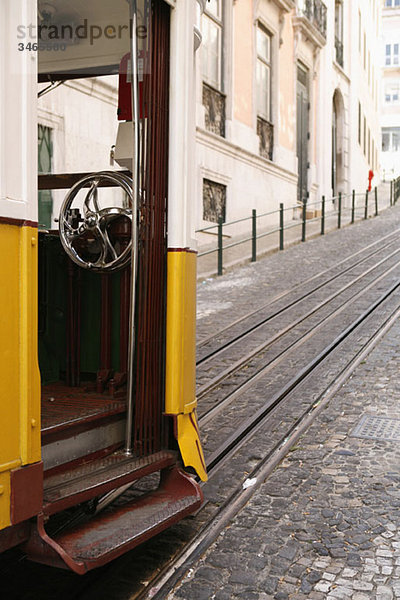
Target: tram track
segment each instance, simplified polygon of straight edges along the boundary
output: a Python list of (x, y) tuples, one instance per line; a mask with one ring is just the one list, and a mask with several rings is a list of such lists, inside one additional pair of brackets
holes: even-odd
[[(248, 474), (248, 479), (254, 481), (254, 485), (247, 487), (241, 485), (237, 486), (230, 496), (208, 523), (191, 541), (176, 559), (152, 581), (150, 586), (139, 595), (135, 596), (135, 600), (163, 600), (183, 578), (190, 568), (207, 550), (216, 539), (219, 534), (245, 505), (260, 486), (296, 443), (316, 417), (325, 407), (339, 389), (351, 376), (359, 364), (365, 359), (400, 316), (400, 303), (396, 307), (359, 350), (347, 363), (337, 375), (334, 381), (330, 382), (311, 405), (295, 422), (285, 437), (280, 438), (280, 443), (276, 444)], [(386, 295), (373, 307), (372, 312), (389, 297)], [(358, 325), (371, 315), (370, 310), (358, 324)], [(389, 291), (389, 295), (399, 288), (400, 284), (396, 284), (395, 288)]]
[[(201, 386), (197, 390), (197, 396), (199, 402), (224, 382), (227, 378), (232, 376), (243, 368), (247, 368), (251, 360), (264, 351), (277, 341), (308, 319), (341, 295), (346, 291), (355, 286), (371, 273), (383, 265), (392, 258), (399, 254), (400, 250), (396, 250), (387, 256), (345, 285), (323, 300), (319, 302), (309, 310), (295, 319), (289, 324), (275, 332), (266, 340), (247, 353), (241, 358), (235, 361), (225, 369), (216, 374), (211, 380)], [(382, 275), (378, 275), (371, 283), (362, 288), (360, 292), (356, 292), (340, 306), (345, 306), (356, 296), (364, 291), (372, 285), (378, 282), (400, 264), (397, 261), (394, 266), (389, 267)], [(296, 339), (297, 345), (309, 332)], [(328, 314), (325, 318), (330, 318), (334, 312)], [(313, 328), (317, 327), (321, 323), (321, 319)]]
[[(257, 309), (240, 317), (210, 336), (200, 340), (196, 346), (197, 352), (197, 367), (203, 365), (216, 357), (236, 343), (243, 340), (269, 321), (281, 315), (329, 284), (335, 281), (374, 256), (400, 241), (400, 228), (393, 232), (359, 250), (355, 254), (336, 263), (332, 266), (308, 278), (292, 288), (277, 295)], [(387, 241), (384, 245), (380, 246), (333, 275), (319, 283), (306, 292), (302, 291), (302, 293), (296, 297), (297, 292), (304, 289), (308, 285), (329, 273), (336, 270), (350, 261), (383, 242)], [(261, 316), (265, 310), (284, 300), (283, 304), (265, 316)], [(234, 329), (239, 325), (244, 325), (239, 333)], [(287, 296), (295, 296), (292, 300)], [(223, 339), (224, 334), (228, 339)], [(206, 346), (211, 346), (207, 350)]]
[[(337, 389), (349, 378), (356, 367), (368, 354), (400, 314), (400, 273), (396, 271), (400, 266), (397, 260), (372, 281), (354, 294), (332, 313), (332, 318), (339, 315), (356, 298), (364, 300), (364, 310), (359, 306), (357, 311), (351, 311), (352, 320), (309, 361), (300, 369), (272, 395), (268, 391), (268, 385), (265, 393), (266, 401), (245, 420), (228, 436), (223, 440), (218, 426), (214, 428), (218, 448), (210, 453), (207, 439), (204, 445), (207, 467), (211, 483), (205, 485), (206, 489), (213, 485), (213, 481), (236, 458), (236, 463), (240, 462), (248, 480), (261, 482), (280, 461)], [(147, 598), (161, 599), (167, 597), (169, 592), (191, 566), (207, 549), (222, 529), (250, 497), (256, 488), (244, 490), (243, 481), (237, 472), (239, 480), (210, 518), (176, 560), (152, 581), (144, 592), (136, 596), (137, 600)], [(250, 468), (252, 451), (250, 446), (258, 446), (254, 439), (264, 440), (266, 432), (272, 432), (274, 428), (277, 432), (269, 442), (268, 448), (256, 465)], [(312, 395), (295, 410), (297, 397), (303, 393), (304, 388), (312, 387), (311, 380), (323, 382), (322, 389)], [(291, 413), (291, 424), (285, 423), (280, 427), (276, 425), (284, 413)], [(199, 420), (203, 432), (207, 421), (204, 414)], [(339, 356), (347, 343), (348, 349), (345, 360)], [(335, 356), (338, 363), (335, 367), (327, 365)], [(328, 321), (324, 317), (313, 331)], [(371, 301), (370, 292), (375, 291), (375, 299)], [(247, 386), (252, 387), (254, 381)]]

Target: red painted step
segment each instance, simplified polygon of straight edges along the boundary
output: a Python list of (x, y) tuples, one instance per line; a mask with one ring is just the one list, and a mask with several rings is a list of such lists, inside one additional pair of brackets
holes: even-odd
[(48, 476), (44, 482), (44, 513), (50, 515), (105, 493), (128, 483), (139, 479), (149, 474), (163, 469), (176, 463), (177, 455), (172, 451), (164, 450), (145, 457), (130, 457), (119, 451), (105, 457), (95, 459), (82, 465), (71, 468), (59, 474)]
[(109, 395), (96, 393), (95, 391), (88, 391), (83, 387), (72, 388), (60, 383), (56, 383), (42, 387), (41, 408), (41, 422), (42, 442), (45, 443), (56, 436), (61, 437), (63, 432), (77, 426), (88, 425), (96, 426), (97, 422), (103, 419), (125, 413), (126, 409), (126, 400), (116, 400)]
[(44, 516), (40, 516), (37, 521), (37, 528), (32, 528), (31, 537), (24, 549), (31, 560), (49, 565), (68, 568), (79, 574), (83, 574), (90, 570), (105, 564), (148, 539), (199, 508), (202, 502), (202, 494), (199, 486), (192, 478), (176, 466), (165, 470), (162, 474), (160, 485), (157, 490), (121, 506), (110, 507), (105, 511), (96, 515), (87, 522), (74, 527), (50, 538), (44, 529)]

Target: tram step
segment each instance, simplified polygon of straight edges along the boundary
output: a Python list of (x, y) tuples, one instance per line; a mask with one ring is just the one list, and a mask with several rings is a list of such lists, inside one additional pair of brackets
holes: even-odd
[(42, 458), (45, 471), (56, 469), (68, 469), (71, 462), (85, 460), (90, 455), (102, 452), (110, 454), (112, 450), (121, 446), (125, 435), (125, 420), (126, 404), (124, 400), (116, 400), (106, 395), (87, 391), (83, 388), (71, 388), (58, 383), (42, 387), (41, 416)]
[(43, 510), (46, 515), (50, 515), (100, 495), (150, 474), (163, 469), (176, 463), (176, 452), (164, 450), (145, 457), (130, 457), (119, 451), (105, 457), (95, 459), (82, 465), (73, 467), (66, 471), (45, 478), (44, 485), (44, 506)]
[(37, 518), (37, 528), (32, 528), (31, 537), (24, 549), (31, 560), (49, 565), (68, 568), (79, 574), (83, 574), (90, 570), (105, 564), (150, 538), (199, 508), (202, 502), (202, 494), (199, 486), (191, 477), (175, 466), (164, 471), (158, 489), (122, 506), (112, 506), (87, 521), (51, 538), (45, 531), (43, 514)]

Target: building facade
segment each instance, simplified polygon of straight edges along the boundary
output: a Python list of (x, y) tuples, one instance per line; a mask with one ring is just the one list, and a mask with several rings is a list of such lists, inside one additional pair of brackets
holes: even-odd
[[(203, 47), (197, 66), (197, 152), (198, 158), (197, 187), (197, 229), (215, 223), (220, 216), (227, 221), (248, 217), (253, 208), (259, 214), (277, 210), (281, 202), (289, 207), (306, 201), (314, 213), (322, 196), (334, 199), (339, 193), (348, 194), (354, 189), (364, 192), (367, 187), (369, 170), (378, 171), (380, 142), (379, 107), (380, 4), (378, 0), (324, 0), (213, 0), (208, 2), (202, 20)], [(199, 233), (199, 245), (209, 242), (206, 234)], [(240, 233), (248, 225), (238, 224), (234, 233)]]
[(400, 175), (400, 65), (399, 61), (400, 35), (400, 0), (385, 0), (383, 10), (383, 50), (382, 54), (383, 72), (383, 101), (381, 122), (382, 128), (382, 150), (381, 171), (383, 180), (390, 180)]

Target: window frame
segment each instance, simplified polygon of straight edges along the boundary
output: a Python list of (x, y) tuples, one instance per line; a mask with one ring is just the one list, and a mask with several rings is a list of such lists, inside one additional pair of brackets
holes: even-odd
[[(224, 33), (224, 0), (215, 0), (218, 2), (219, 10), (219, 15), (215, 15), (206, 5), (202, 17), (202, 25), (203, 41), (202, 46), (203, 50), (202, 55), (202, 68), (201, 72), (202, 80), (208, 85), (220, 92), (224, 94), (224, 82), (223, 71), (224, 67), (223, 63)], [(218, 38), (217, 63), (217, 78), (215, 81), (209, 74), (209, 66), (207, 60), (207, 69), (205, 63), (205, 50), (207, 46), (206, 40), (204, 38), (204, 23), (208, 23), (216, 27), (219, 33)]]
[(400, 42), (392, 42), (388, 43), (385, 43), (385, 67), (390, 67), (392, 66), (398, 68), (400, 64)]
[[(273, 34), (259, 21), (257, 21), (256, 26), (256, 108), (257, 116), (263, 119), (269, 123), (272, 123), (272, 88), (273, 52)], [(266, 69), (268, 76), (268, 96), (266, 105), (267, 109), (267, 113), (263, 111), (264, 100), (261, 99), (261, 88), (258, 76), (258, 70), (259, 66)], [(259, 46), (258, 42), (259, 38), (259, 32), (267, 38), (268, 42), (268, 57), (263, 56), (259, 51)]]

